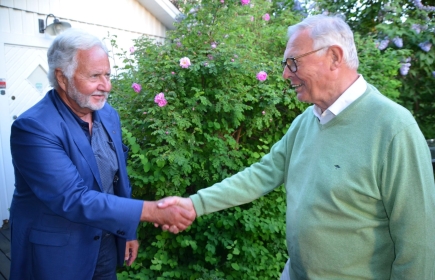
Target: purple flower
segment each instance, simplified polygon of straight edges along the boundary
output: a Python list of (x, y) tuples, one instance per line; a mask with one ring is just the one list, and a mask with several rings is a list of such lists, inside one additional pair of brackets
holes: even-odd
[(410, 69), (411, 64), (410, 61), (411, 63), (411, 58), (409, 57), (407, 58), (406, 58), (404, 62), (401, 62), (400, 72), (402, 76), (406, 76), (408, 73)]
[(222, 3), (226, 2), (224, 0), (220, 0), (221, 4)]
[(162, 92), (158, 94), (157, 94), (154, 99), (154, 102), (158, 104), (159, 107), (163, 107), (167, 105), (167, 101), (164, 96), (164, 93)]
[(175, 72), (171, 72), (172, 75), (175, 75)]
[(262, 114), (265, 115), (267, 113), (264, 111), (262, 111)]
[(417, 24), (412, 24), (411, 29), (413, 30), (418, 34), (420, 33), (422, 29), (421, 25)]
[(421, 43), (420, 42), (419, 46), (423, 51), (428, 52), (429, 52), (432, 46), (432, 44), (428, 41), (425, 42)]
[(293, 9), (296, 11), (302, 11), (302, 7), (300, 2), (297, 0), (295, 0), (294, 3)]
[(182, 46), (181, 42), (178, 42), (176, 43), (177, 47), (181, 47)]
[(264, 19), (262, 20), (269, 21), (270, 20), (270, 16), (267, 12), (266, 14), (264, 14), (262, 18)]
[(131, 46), (129, 50), (131, 55), (132, 54), (135, 52), (135, 49), (133, 45), (132, 48)]
[(408, 73), (410, 69), (411, 63), (401, 63), (400, 72), (402, 76), (406, 76)]
[(394, 37), (396, 38), (392, 39), (393, 43), (397, 46), (395, 47), (402, 48), (403, 46), (403, 42), (402, 38), (398, 37)]
[(248, 5), (250, 2), (250, 0), (240, 0), (241, 4), (244, 5)]
[(253, 22), (254, 20), (254, 16), (251, 16), (250, 21)]
[(435, 71), (432, 71), (432, 74), (435, 79)]
[(212, 42), (211, 44), (211, 48), (215, 49), (217, 46), (216, 42)]
[(136, 93), (139, 93), (141, 90), (142, 89), (140, 84), (134, 83), (133, 82), (132, 86), (131, 86)]
[(209, 60), (213, 60), (213, 56), (209, 54), (208, 56), (207, 54), (207, 56)]
[(234, 62), (234, 59), (231, 59), (231, 62)]
[(383, 50), (387, 48), (389, 43), (389, 40), (387, 39), (383, 40), (382, 40), (378, 46), (379, 51), (380, 50)]
[(265, 81), (267, 78), (267, 73), (263, 71), (261, 71), (257, 73), (256, 78), (260, 81)]
[(188, 57), (184, 57), (180, 59), (180, 66), (183, 68), (188, 68), (191, 64), (190, 59)]

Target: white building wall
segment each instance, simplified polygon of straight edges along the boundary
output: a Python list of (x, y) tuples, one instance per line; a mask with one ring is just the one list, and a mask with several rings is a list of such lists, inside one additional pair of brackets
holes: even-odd
[[(66, 21), (76, 28), (84, 29), (103, 39), (111, 35), (117, 35), (117, 43), (120, 49), (127, 50), (134, 44), (133, 40), (143, 35), (154, 38), (158, 41), (164, 41), (167, 30), (174, 27), (169, 25), (178, 12), (168, 0), (0, 0), (0, 78), (6, 81), (6, 89), (0, 88), (0, 111), (0, 227), (1, 221), (9, 218), (9, 209), (14, 187), (14, 179), (9, 140), (10, 136), (10, 127), (14, 119), (44, 96), (39, 91), (42, 84), (45, 92), (47, 81), (39, 75), (37, 82), (27, 79), (36, 67), (48, 72), (46, 63), (42, 59), (54, 37), (47, 34), (40, 34), (38, 19), (44, 19), (44, 24), (48, 14), (52, 14), (61, 21)], [(54, 18), (49, 16), (47, 24), (53, 23)], [(110, 51), (109, 41), (105, 40)], [(151, 14), (151, 10), (157, 14)], [(115, 54), (120, 50), (114, 50)], [(23, 58), (26, 54), (29, 58)]]

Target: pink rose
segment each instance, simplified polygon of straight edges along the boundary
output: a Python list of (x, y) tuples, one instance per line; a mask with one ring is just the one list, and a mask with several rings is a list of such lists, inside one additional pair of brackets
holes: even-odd
[(154, 102), (158, 104), (159, 107), (163, 107), (167, 105), (167, 101), (164, 96), (164, 93), (162, 92), (158, 94), (157, 94), (154, 99)]
[(135, 51), (135, 49), (133, 45), (131, 48), (130, 46), (130, 50), (129, 48), (131, 54), (133, 54)]
[(131, 87), (132, 87), (135, 92), (138, 93), (141, 91), (141, 85), (136, 83), (133, 83)]
[(270, 16), (267, 12), (265, 15), (264, 14), (262, 18), (266, 21), (269, 21), (270, 20)]
[(256, 78), (260, 81), (265, 81), (267, 78), (267, 73), (263, 71), (261, 71), (257, 73)]
[(190, 59), (188, 57), (184, 57), (180, 59), (180, 66), (183, 68), (188, 68), (191, 64)]

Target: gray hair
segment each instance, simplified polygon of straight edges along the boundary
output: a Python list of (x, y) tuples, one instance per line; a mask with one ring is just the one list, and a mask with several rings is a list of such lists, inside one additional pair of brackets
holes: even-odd
[[(344, 53), (344, 62), (352, 69), (358, 69), (359, 63), (358, 57), (354, 40), (353, 32), (351, 30), (348, 24), (339, 16), (314, 15), (306, 18), (301, 22), (288, 28), (288, 34), (289, 38), (293, 34), (298, 31), (308, 30), (311, 38), (313, 41), (313, 49), (317, 49), (328, 46), (337, 45), (341, 47)], [(320, 50), (319, 55), (323, 52)]]
[(76, 56), (78, 50), (87, 50), (97, 46), (104, 50), (108, 55), (108, 50), (103, 41), (102, 41), (97, 37), (83, 30), (71, 28), (57, 36), (48, 50), (47, 54), (49, 70), (48, 73), (48, 79), (50, 83), (55, 89), (59, 89), (59, 84), (55, 75), (55, 71), (58, 67), (69, 81), (71, 79), (77, 67), (77, 61)]

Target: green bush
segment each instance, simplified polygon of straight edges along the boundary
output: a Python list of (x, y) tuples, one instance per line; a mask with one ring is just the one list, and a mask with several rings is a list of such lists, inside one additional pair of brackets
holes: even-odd
[[(308, 106), (298, 101), (289, 88), (289, 83), (283, 80), (280, 63), (285, 48), (287, 27), (299, 21), (301, 16), (285, 7), (265, 0), (251, 0), (252, 5), (241, 5), (240, 0), (203, 0), (200, 5), (187, 2), (181, 6), (186, 15), (170, 35), (166, 44), (158, 44), (146, 38), (137, 39), (134, 53), (122, 52), (114, 56), (115, 61), (122, 61), (113, 80), (113, 90), (109, 101), (121, 115), (124, 140), (130, 148), (128, 170), (133, 188), (133, 196), (140, 199), (153, 200), (172, 195), (186, 196), (236, 173), (260, 159), (284, 134), (294, 118)], [(148, 223), (143, 223), (138, 230), (140, 249), (136, 263), (118, 273), (118, 279), (277, 279), (287, 259), (285, 240), (285, 191), (281, 186), (266, 196), (248, 204), (198, 218), (188, 230), (177, 235), (164, 232)], [(357, 37), (367, 79), (381, 85), (388, 96), (395, 98), (398, 94), (397, 89), (401, 84), (390, 77), (398, 65), (391, 58), (398, 54), (393, 52), (381, 53), (371, 38), (361, 39)], [(160, 107), (153, 101), (158, 93), (163, 93), (168, 104)], [(182, 68), (179, 61), (187, 56), (192, 64), (187, 68)], [(267, 72), (267, 79), (261, 82), (255, 76), (261, 71)], [(133, 82), (141, 85), (140, 91), (132, 88)], [(270, 13), (270, 20), (262, 19), (266, 13)], [(373, 72), (380, 67), (385, 69), (380, 73)], [(116, 37), (110, 41), (116, 47)]]

